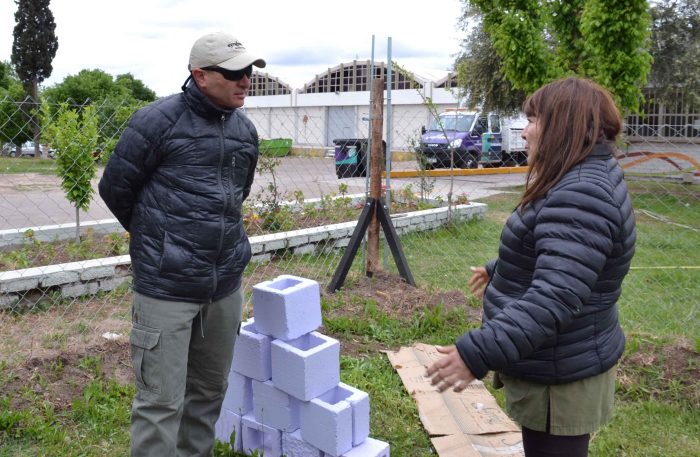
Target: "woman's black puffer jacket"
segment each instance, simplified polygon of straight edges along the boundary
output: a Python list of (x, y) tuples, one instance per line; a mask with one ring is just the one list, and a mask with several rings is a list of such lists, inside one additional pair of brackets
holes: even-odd
[(160, 299), (204, 303), (224, 297), (239, 288), (243, 271), (251, 256), (250, 245), (242, 224), (242, 203), (250, 192), (258, 156), (258, 137), (254, 127), (240, 110), (223, 110), (213, 105), (194, 83), (190, 83), (183, 92), (158, 100), (135, 113), (109, 161), (99, 185), (100, 196), (131, 236), (130, 252), (133, 271), (133, 289), (139, 293)]
[(634, 252), (636, 236), (633, 210), (621, 169), (608, 146), (598, 144), (585, 161), (571, 169), (545, 196), (511, 215), (502, 231), (498, 259), (486, 266), (490, 279), (484, 294), (484, 320), (480, 329), (465, 333), (456, 344), (463, 360), (477, 378), (483, 378), (490, 369), (512, 376), (545, 384), (567, 383), (602, 373), (613, 367), (623, 353), (625, 338), (618, 321), (617, 301), (620, 295), (622, 282), (629, 269)]

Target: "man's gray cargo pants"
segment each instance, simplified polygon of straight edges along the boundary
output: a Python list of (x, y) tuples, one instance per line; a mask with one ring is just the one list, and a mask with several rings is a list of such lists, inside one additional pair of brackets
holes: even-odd
[(235, 293), (210, 304), (199, 304), (156, 299), (134, 292), (131, 339), (132, 361), (136, 382), (137, 393), (132, 405), (131, 456), (210, 456), (214, 442), (214, 424), (218, 418), (227, 386), (234, 345), (242, 313), (243, 291), (241, 286)]

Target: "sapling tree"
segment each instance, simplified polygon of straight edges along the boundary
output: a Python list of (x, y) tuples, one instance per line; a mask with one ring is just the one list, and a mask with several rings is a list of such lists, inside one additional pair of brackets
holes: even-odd
[(57, 172), (61, 179), (61, 186), (65, 193), (67, 199), (76, 207), (76, 243), (80, 243), (80, 210), (88, 211), (94, 192), (91, 182), (96, 175), (97, 167), (92, 153), (97, 148), (98, 134), (97, 127), (98, 121), (94, 107), (88, 105), (80, 112), (75, 111), (66, 104), (61, 104), (58, 113), (48, 125), (46, 131), (56, 151)]

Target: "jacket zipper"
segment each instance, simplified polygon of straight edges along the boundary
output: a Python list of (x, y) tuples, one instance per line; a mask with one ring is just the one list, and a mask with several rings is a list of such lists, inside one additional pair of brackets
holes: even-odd
[(221, 119), (220, 144), (220, 153), (219, 162), (217, 170), (217, 182), (223, 195), (224, 203), (220, 220), (220, 237), (216, 257), (213, 263), (213, 287), (209, 302), (211, 303), (218, 287), (218, 280), (217, 261), (223, 247), (223, 243), (225, 228), (225, 217), (228, 204), (228, 199), (222, 176), (222, 169), (225, 156), (225, 142), (224, 137), (225, 115), (222, 114)]

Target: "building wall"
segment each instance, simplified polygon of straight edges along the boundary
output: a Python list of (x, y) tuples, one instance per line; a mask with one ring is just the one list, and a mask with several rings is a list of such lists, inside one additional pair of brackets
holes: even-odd
[[(296, 146), (318, 148), (333, 147), (331, 136), (336, 132), (351, 131), (361, 138), (368, 137), (371, 105), (369, 91), (359, 92), (315, 93), (294, 93), (287, 95), (252, 97), (246, 99), (245, 112), (257, 127), (260, 138), (292, 138)], [(411, 142), (418, 138), (421, 126), (427, 125), (432, 117), (431, 113), (437, 113), (458, 106), (458, 99), (448, 90), (434, 88), (431, 82), (419, 91), (414, 89), (391, 90), (391, 120), (387, 111), (388, 93), (384, 92), (384, 128), (383, 137), (391, 146), (391, 150), (404, 151), (410, 149)], [(349, 122), (346, 118), (353, 110), (343, 109), (330, 109), (330, 107), (354, 107), (354, 120), (349, 128), (339, 128)], [(431, 108), (424, 101), (429, 97), (432, 101)], [(344, 116), (340, 120), (333, 116)], [(387, 138), (387, 132), (391, 133), (391, 138)]]

